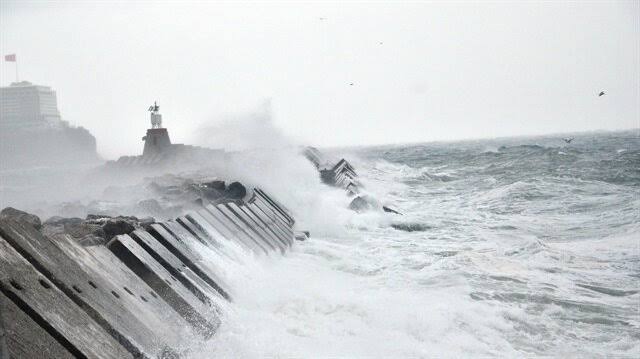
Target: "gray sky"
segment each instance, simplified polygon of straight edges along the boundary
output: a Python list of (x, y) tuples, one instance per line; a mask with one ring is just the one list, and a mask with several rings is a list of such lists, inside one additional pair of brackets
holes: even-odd
[[(141, 138), (149, 124), (146, 108), (157, 99), (174, 142), (191, 142), (203, 124), (214, 125), (225, 119), (241, 117), (271, 100), (273, 125), (301, 143), (320, 145), (352, 145), (409, 142), (640, 127), (640, 6), (638, 1), (569, 2), (341, 3), (255, 3), (251, 4), (176, 2), (102, 2), (85, 3), (44, 1), (32, 3), (1, 0), (0, 49), (2, 54), (17, 53), (21, 79), (55, 87), (64, 120), (88, 128), (97, 138), (100, 152), (109, 158), (142, 152)], [(13, 63), (2, 63), (2, 86), (14, 80)], [(600, 89), (608, 94), (597, 98)]]

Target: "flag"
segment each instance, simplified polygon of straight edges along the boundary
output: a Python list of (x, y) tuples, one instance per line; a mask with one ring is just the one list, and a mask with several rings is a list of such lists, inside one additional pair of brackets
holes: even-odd
[(16, 62), (16, 54), (12, 54), (8, 55), (5, 55), (5, 61), (10, 62)]

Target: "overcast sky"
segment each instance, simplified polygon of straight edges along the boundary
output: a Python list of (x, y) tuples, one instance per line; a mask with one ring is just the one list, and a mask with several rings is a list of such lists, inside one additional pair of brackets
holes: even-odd
[[(88, 128), (97, 138), (99, 151), (108, 158), (142, 152), (141, 138), (149, 124), (147, 108), (156, 99), (174, 142), (190, 142), (204, 123), (215, 124), (227, 118), (241, 118), (271, 100), (273, 125), (301, 143), (333, 146), (426, 141), (640, 127), (640, 10), (639, 1), (444, 3), (400, 3), (264, 4), (139, 2), (135, 4), (104, 1), (89, 3), (43, 1), (31, 3), (1, 0), (0, 49), (3, 54), (17, 53), (21, 79), (53, 87), (57, 91), (59, 108), (65, 121)], [(14, 64), (2, 63), (2, 86), (14, 80)], [(608, 95), (596, 96), (603, 89)]]

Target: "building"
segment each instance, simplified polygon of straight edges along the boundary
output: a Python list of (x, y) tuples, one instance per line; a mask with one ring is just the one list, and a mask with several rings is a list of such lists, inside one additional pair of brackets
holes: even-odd
[(26, 81), (14, 83), (7, 87), (0, 87), (0, 171), (47, 166), (70, 165), (96, 163), (101, 161), (97, 153), (95, 137), (85, 128), (72, 126), (62, 120), (57, 106), (56, 92), (49, 87), (36, 85)]
[(60, 114), (58, 110), (57, 103), (56, 92), (49, 87), (36, 85), (26, 81), (12, 83), (9, 87), (0, 87), (0, 129), (5, 130), (60, 127), (62, 124)]

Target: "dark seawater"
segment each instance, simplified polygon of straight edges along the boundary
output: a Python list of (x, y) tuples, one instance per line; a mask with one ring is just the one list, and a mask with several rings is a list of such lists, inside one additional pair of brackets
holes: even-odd
[(453, 357), (485, 356), (494, 357), (548, 356), (555, 357), (640, 357), (640, 141), (637, 131), (580, 135), (569, 145), (557, 137), (521, 138), (365, 148), (348, 151), (368, 191), (399, 210), (403, 216), (374, 213), (356, 216), (318, 203), (327, 217), (323, 223), (338, 222), (337, 228), (316, 233), (284, 259), (255, 263), (237, 295), (237, 303), (215, 343), (215, 354), (239, 357)]

